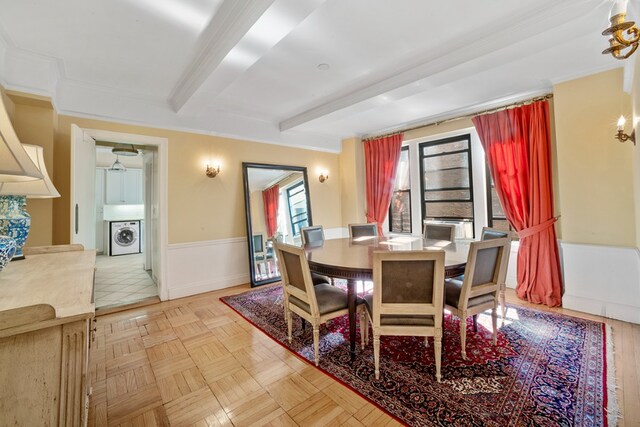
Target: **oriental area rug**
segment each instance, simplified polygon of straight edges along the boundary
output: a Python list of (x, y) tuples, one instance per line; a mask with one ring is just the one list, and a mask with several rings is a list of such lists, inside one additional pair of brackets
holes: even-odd
[[(617, 414), (610, 331), (605, 324), (563, 315), (510, 306), (505, 320), (499, 319), (498, 345), (492, 346), (489, 314), (479, 316), (477, 333), (473, 331), (471, 318), (467, 327), (467, 361), (460, 357), (459, 320), (446, 314), (442, 366), (442, 383), (436, 382), (432, 337), (426, 350), (423, 337), (381, 337), (380, 380), (375, 380), (372, 341), (362, 350), (358, 347), (355, 361), (350, 362), (347, 317), (337, 318), (320, 328), (320, 370), (344, 384), (401, 422), (413, 426), (616, 426)], [(311, 326), (302, 329), (301, 321), (294, 315), (293, 341), (289, 345), (283, 313), (281, 288), (277, 286), (253, 290), (242, 294), (221, 298), (224, 302), (272, 338), (313, 365), (313, 340)]]

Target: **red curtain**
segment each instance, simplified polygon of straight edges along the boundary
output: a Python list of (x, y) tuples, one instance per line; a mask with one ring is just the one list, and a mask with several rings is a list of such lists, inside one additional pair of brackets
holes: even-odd
[(553, 193), (551, 175), (549, 119), (548, 101), (539, 101), (528, 105), (476, 117), (472, 120), (477, 130), (486, 155), (497, 193), (507, 218), (520, 237), (517, 265), (517, 295), (522, 299), (552, 307), (561, 305), (562, 283), (558, 249), (554, 225)]
[(279, 201), (279, 185), (275, 185), (267, 189), (263, 190), (262, 194), (263, 198), (264, 212), (267, 235), (268, 238), (272, 238), (277, 232), (277, 220)]
[(367, 223), (376, 222), (378, 229), (378, 235), (383, 235), (382, 224), (388, 213), (389, 208), (393, 191), (394, 181), (401, 151), (402, 137), (402, 133), (376, 139), (367, 141), (364, 144), (365, 165), (366, 179)]

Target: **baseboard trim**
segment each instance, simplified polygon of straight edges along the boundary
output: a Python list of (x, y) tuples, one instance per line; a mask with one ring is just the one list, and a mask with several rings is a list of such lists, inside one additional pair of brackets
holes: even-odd
[(248, 272), (242, 274), (230, 275), (220, 278), (181, 284), (172, 284), (169, 290), (169, 298), (170, 300), (218, 290), (235, 286), (246, 284), (250, 283), (250, 276)]

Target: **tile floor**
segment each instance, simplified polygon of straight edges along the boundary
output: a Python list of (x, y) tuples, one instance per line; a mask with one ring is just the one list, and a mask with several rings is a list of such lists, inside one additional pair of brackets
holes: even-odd
[(143, 253), (111, 257), (104, 255), (96, 256), (96, 264), (97, 268), (95, 280), (95, 291), (94, 295), (96, 308), (134, 302), (157, 295), (157, 287), (149, 275), (143, 268)]

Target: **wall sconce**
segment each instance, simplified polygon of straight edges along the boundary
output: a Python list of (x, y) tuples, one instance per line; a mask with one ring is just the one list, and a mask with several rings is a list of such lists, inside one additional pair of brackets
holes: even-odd
[(617, 123), (617, 133), (614, 137), (620, 141), (620, 142), (624, 142), (628, 140), (632, 141), (634, 145), (636, 145), (635, 136), (635, 130), (632, 131), (631, 135), (628, 135), (624, 133), (624, 127), (626, 122), (625, 117), (621, 115)]
[(328, 171), (324, 170), (320, 173), (319, 177), (319, 181), (322, 183), (323, 183), (330, 178), (329, 177)]
[[(610, 12), (610, 19), (611, 26), (603, 31), (601, 35), (612, 36), (609, 40), (610, 46), (601, 53), (606, 54), (611, 53), (614, 58), (622, 60), (631, 56), (637, 50), (640, 39), (640, 31), (635, 25), (634, 21), (625, 21), (627, 5), (627, 0), (616, 0)], [(626, 54), (622, 54), (621, 51), (628, 48), (631, 48)], [(623, 35), (624, 31), (631, 39), (625, 39)]]
[(206, 169), (206, 176), (210, 178), (215, 178), (220, 172), (220, 165), (219, 163), (214, 166), (213, 167), (207, 164)]

